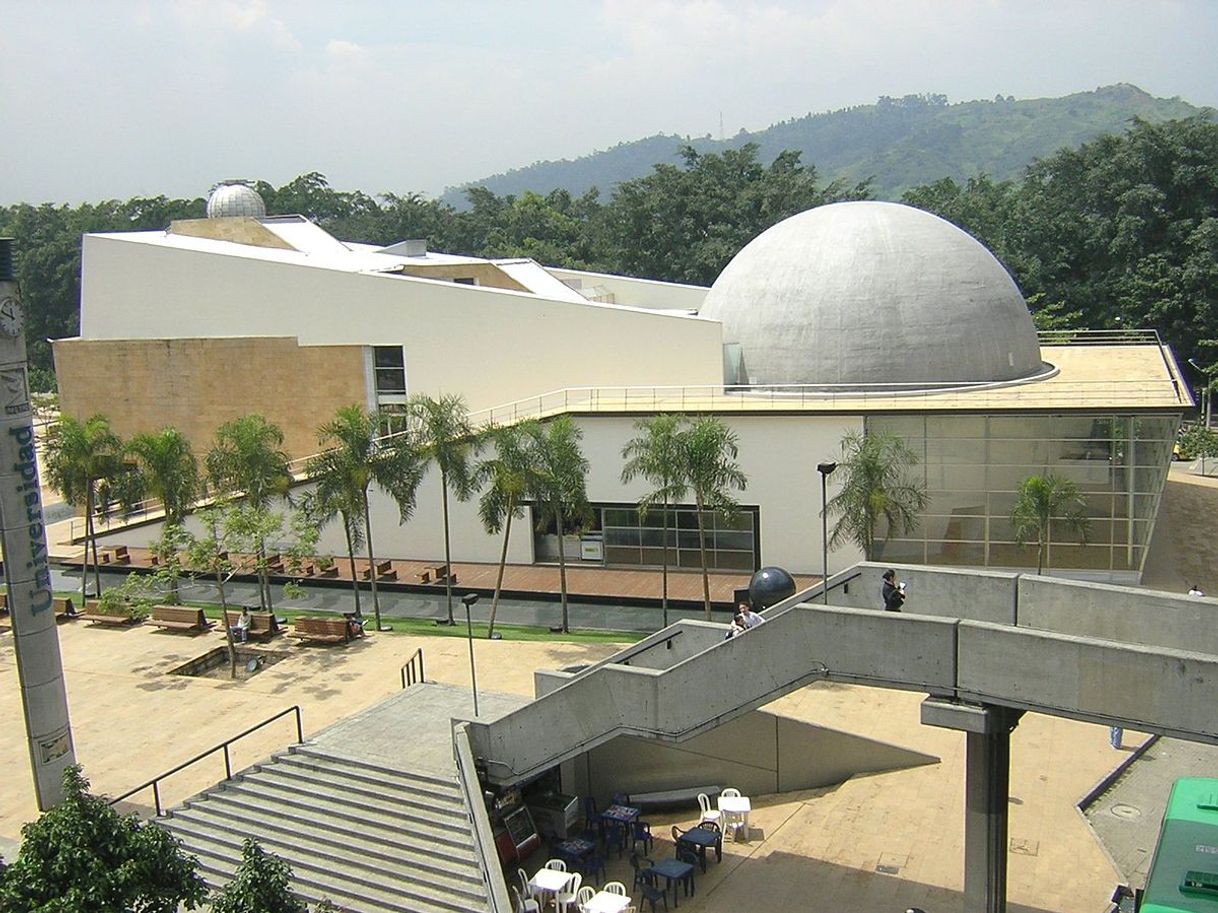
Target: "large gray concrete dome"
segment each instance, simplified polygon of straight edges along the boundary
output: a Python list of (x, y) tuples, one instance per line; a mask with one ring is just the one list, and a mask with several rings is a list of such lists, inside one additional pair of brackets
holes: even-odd
[(762, 233), (738, 253), (713, 283), (699, 314), (722, 322), (724, 344), (739, 343), (744, 366), (739, 382), (762, 384), (927, 384), (1012, 381), (1043, 371), (1036, 332), (1020, 291), (998, 260), (972, 236), (930, 213), (907, 206), (881, 202), (847, 202), (815, 208), (789, 218)]

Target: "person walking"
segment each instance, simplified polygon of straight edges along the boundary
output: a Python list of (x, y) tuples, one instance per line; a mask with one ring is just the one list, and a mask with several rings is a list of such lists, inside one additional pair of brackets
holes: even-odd
[(1123, 734), (1123, 728), (1119, 726), (1109, 726), (1109, 734), (1111, 747), (1118, 750), (1122, 748)]
[(741, 603), (738, 609), (738, 614), (743, 620), (746, 629), (750, 629), (759, 625), (765, 622), (765, 618), (754, 610), (750, 604), (746, 603)]

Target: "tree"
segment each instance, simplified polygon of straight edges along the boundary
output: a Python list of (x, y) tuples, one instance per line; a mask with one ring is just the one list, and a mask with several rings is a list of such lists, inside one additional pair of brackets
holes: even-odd
[(358, 579), (354, 561), (354, 539), (350, 529), (351, 523), (362, 517), (364, 523), (363, 540), (367, 546), (367, 556), (376, 630), (382, 630), (380, 608), (376, 582), (375, 559), (368, 492), (374, 482), (391, 495), (399, 508), (401, 522), (407, 522), (414, 509), (417, 489), (423, 473), (424, 461), (406, 435), (380, 437), (383, 418), (379, 413), (368, 414), (357, 405), (340, 408), (334, 418), (319, 428), (319, 443), (325, 450), (310, 461), (307, 470), (316, 483), (313, 510), (340, 514), (347, 536), (348, 552), (356, 595), (356, 610), (359, 615)]
[(582, 521), (590, 512), (586, 491), (586, 477), (589, 465), (579, 446), (582, 433), (569, 416), (564, 415), (550, 421), (529, 428), (529, 487), (531, 495), (537, 503), (539, 524), (551, 519), (557, 532), (560, 573), (560, 590), (562, 610), (562, 632), (569, 632), (569, 618), (564, 536), (567, 520)]
[[(160, 501), (164, 510), (166, 529), (181, 526), (198, 493), (200, 483), (198, 465), (188, 439), (177, 428), (167, 427), (157, 432), (137, 434), (128, 442), (127, 451), (135, 459), (140, 486), (144, 493)], [(174, 605), (180, 601), (176, 577), (170, 581), (169, 602)], [(161, 558), (172, 558), (166, 554)]]
[(527, 443), (534, 433), (535, 422), (529, 420), (518, 424), (496, 428), (489, 434), (495, 449), (495, 456), (482, 462), (475, 472), (475, 488), (486, 487), (479, 503), (480, 516), (487, 532), (493, 534), (503, 530), (503, 542), (488, 628), (488, 638), (492, 637), (502, 585), (513, 518), (523, 516), (524, 510), (521, 502), (529, 490), (532, 468)]
[(235, 871), (233, 879), (212, 899), (211, 913), (307, 913), (307, 905), (290, 890), (292, 871), (290, 865), (280, 858), (264, 851), (255, 839), (247, 838), (243, 841), (241, 862)]
[(412, 436), (425, 460), (435, 463), (440, 472), (445, 556), (445, 565), (450, 569), (445, 579), (447, 614), (447, 625), (455, 624), (452, 601), (452, 577), (449, 508), (449, 491), (460, 501), (466, 501), (474, 492), (471, 458), (480, 445), (470, 426), (464, 400), (460, 395), (442, 395), (436, 398), (425, 395), (417, 395), (409, 398), (407, 405), (409, 420), (412, 424)]
[(640, 516), (645, 519), (648, 512), (658, 504), (662, 510), (662, 600), (663, 628), (668, 626), (669, 509), (671, 504), (684, 498), (688, 490), (688, 482), (684, 470), (681, 430), (686, 420), (683, 416), (659, 415), (636, 423), (635, 428), (642, 433), (628, 442), (621, 452), (626, 462), (621, 473), (623, 484), (640, 477), (653, 486), (639, 501)]
[(71, 416), (64, 416), (52, 427), (47, 444), (46, 465), (48, 483), (59, 492), (67, 503), (77, 508), (83, 508), (85, 519), (85, 549), (82, 565), (81, 597), (83, 604), (86, 599), (90, 549), (93, 554), (95, 589), (100, 596), (101, 590), (94, 522), (99, 482), (116, 476), (122, 469), (122, 442), (112, 430), (107, 417), (98, 414), (82, 422)]
[(694, 495), (697, 517), (700, 559), (703, 580), (704, 612), (707, 621), (711, 616), (708, 564), (705, 543), (705, 521), (707, 512), (719, 512), (730, 515), (736, 511), (738, 504), (729, 492), (736, 490), (743, 491), (747, 485), (747, 477), (735, 461), (738, 454), (738, 444), (736, 434), (716, 416), (708, 416), (696, 420), (686, 429), (679, 434), (684, 480)]
[(0, 873), (0, 913), (176, 913), (180, 905), (195, 910), (206, 897), (206, 887), (195, 871), (197, 861), (183, 852), (181, 844), (164, 830), (152, 824), (141, 823), (135, 815), (122, 816), (102, 797), (92, 795), (78, 765), (64, 769), (64, 802), (23, 827), (21, 849), (17, 859)]
[[(259, 414), (249, 414), (221, 425), (216, 431), (213, 446), (205, 459), (208, 475), (217, 489), (231, 497), (241, 496), (254, 508), (268, 509), (273, 497), (286, 495), (292, 481), (288, 458), (282, 449), (284, 438), (282, 430)], [(261, 608), (270, 610), (272, 606), (266, 561), (265, 538), (256, 542), (257, 568)]]
[(1016, 541), (1021, 546), (1034, 539), (1037, 544), (1037, 574), (1042, 572), (1049, 557), (1053, 526), (1055, 522), (1077, 538), (1080, 545), (1086, 545), (1089, 531), (1089, 519), (1086, 512), (1086, 501), (1074, 482), (1047, 472), (1042, 476), (1031, 476), (1021, 481), (1011, 515), (1011, 521)]
[(838, 493), (828, 501), (825, 509), (830, 516), (837, 516), (829, 541), (829, 548), (836, 548), (848, 541), (855, 542), (868, 559), (874, 558), (877, 533), (881, 520), (885, 523), (885, 539), (895, 531), (907, 533), (914, 528), (919, 514), (926, 509), (928, 498), (924, 484), (910, 477), (908, 470), (918, 463), (918, 457), (901, 438), (889, 433), (867, 433), (851, 432), (846, 434), (841, 443), (843, 457), (838, 468), (840, 483)]

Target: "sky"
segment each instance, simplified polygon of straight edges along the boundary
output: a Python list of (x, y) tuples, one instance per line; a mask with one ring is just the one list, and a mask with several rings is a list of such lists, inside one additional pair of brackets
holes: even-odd
[(0, 0), (0, 202), (69, 203), (148, 196), (197, 197), (225, 178), (263, 179), (278, 186), (305, 172), (319, 171), (336, 189), (438, 195), (444, 188), (540, 160), (570, 158), (660, 132), (697, 136), (759, 129), (788, 118), (914, 93), (942, 93), (952, 102), (1009, 95), (1021, 98), (1056, 96), (1126, 81), (1157, 95), (1218, 107), (1218, 2), (1211, 0), (542, 0)]

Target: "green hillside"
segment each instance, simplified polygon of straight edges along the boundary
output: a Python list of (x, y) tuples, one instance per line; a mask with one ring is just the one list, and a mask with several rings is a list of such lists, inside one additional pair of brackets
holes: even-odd
[[(1064, 147), (1074, 147), (1103, 133), (1121, 133), (1135, 116), (1152, 122), (1189, 117), (1203, 111), (1177, 98), (1157, 99), (1133, 85), (1121, 84), (1058, 98), (1016, 100), (1012, 97), (949, 104), (943, 95), (919, 95), (880, 99), (877, 103), (792, 119), (751, 134), (743, 130), (727, 141), (660, 135), (626, 143), (573, 160), (542, 162), (473, 182), (499, 195), (565, 189), (577, 195), (594, 186), (606, 192), (621, 181), (646, 175), (657, 162), (679, 163), (678, 148), (688, 143), (700, 152), (718, 152), (752, 142), (758, 145), (761, 159), (767, 162), (784, 149), (800, 150), (803, 163), (814, 165), (824, 180), (842, 178), (852, 183), (871, 177), (876, 198), (897, 200), (906, 189), (948, 177), (961, 181), (982, 171), (998, 179), (1018, 177), (1030, 160), (1046, 157)], [(444, 202), (465, 206), (461, 187), (446, 192)]]

